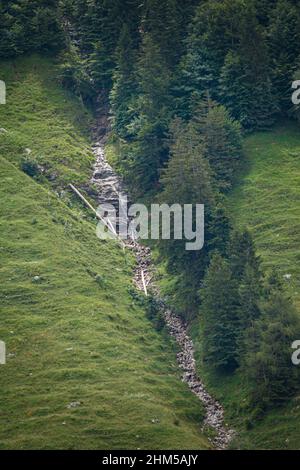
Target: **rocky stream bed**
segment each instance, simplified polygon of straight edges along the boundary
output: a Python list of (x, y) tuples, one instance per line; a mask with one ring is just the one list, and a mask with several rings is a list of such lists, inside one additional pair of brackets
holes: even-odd
[[(222, 405), (217, 401), (207, 392), (203, 383), (197, 374), (196, 365), (194, 357), (194, 347), (193, 342), (187, 332), (187, 326), (164, 302), (160, 300), (162, 311), (169, 333), (176, 341), (181, 351), (177, 355), (177, 360), (182, 372), (182, 380), (199, 399), (204, 405), (206, 412), (206, 416), (203, 424), (203, 428), (213, 428), (215, 436), (209, 439), (216, 449), (223, 449), (227, 448), (235, 432), (227, 426), (224, 421), (224, 411)], [(96, 187), (97, 200), (98, 204), (108, 203), (118, 207), (120, 197), (127, 197), (126, 190), (119, 177), (106, 160), (104, 150), (104, 146), (105, 138), (101, 137), (98, 131), (96, 141), (93, 147), (93, 151), (96, 160), (93, 175), (91, 180), (94, 190)], [(151, 261), (151, 250), (147, 247), (143, 246), (133, 239), (130, 239), (125, 242), (126, 247), (134, 251), (137, 262), (134, 277), (134, 282), (138, 289), (145, 291), (145, 286), (158, 296), (158, 291), (152, 280), (155, 269)]]

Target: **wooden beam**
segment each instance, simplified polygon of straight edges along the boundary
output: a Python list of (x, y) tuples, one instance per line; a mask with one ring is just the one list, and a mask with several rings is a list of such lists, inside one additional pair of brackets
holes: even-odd
[(107, 221), (103, 218), (100, 215), (96, 210), (90, 203), (73, 184), (69, 184), (70, 187), (73, 191), (84, 203), (91, 211), (93, 211), (96, 216), (110, 231), (119, 241), (121, 244), (124, 251), (125, 247), (125, 244), (121, 238), (119, 236), (113, 226), (110, 220), (107, 217)]
[(141, 270), (141, 275), (144, 291), (147, 298), (148, 294), (146, 285), (145, 281), (144, 272), (145, 271)]

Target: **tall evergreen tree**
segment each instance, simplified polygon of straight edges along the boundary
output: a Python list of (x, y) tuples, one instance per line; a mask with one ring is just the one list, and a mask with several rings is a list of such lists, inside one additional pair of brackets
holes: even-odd
[[(163, 188), (160, 198), (161, 202), (169, 204), (204, 204), (206, 221), (210, 217), (210, 213), (215, 203), (215, 196), (209, 164), (205, 157), (203, 145), (193, 125), (176, 118), (170, 128), (170, 157), (167, 167), (162, 173), (160, 181)], [(208, 263), (208, 254), (209, 248), (207, 243), (201, 250), (187, 251), (185, 247), (186, 240), (170, 240), (159, 244), (161, 253), (167, 260), (168, 270), (179, 277), (176, 292), (176, 297), (181, 303), (182, 308), (190, 315), (195, 314), (199, 300), (197, 292)]]
[(261, 317), (261, 308), (260, 304), (262, 296), (262, 286), (261, 281), (257, 274), (257, 271), (251, 266), (248, 263), (245, 267), (243, 276), (239, 285), (239, 325), (237, 329), (237, 341), (239, 352), (239, 362), (242, 362), (247, 350), (247, 337), (249, 330), (253, 328), (256, 321)]
[(206, 98), (196, 107), (193, 113), (193, 122), (202, 138), (206, 150), (206, 154), (217, 181), (218, 189), (222, 191), (229, 189), (234, 179), (234, 175), (242, 156), (242, 142), (240, 125), (230, 117), (225, 107), (218, 105), (209, 98)]
[(135, 140), (132, 146), (132, 165), (131, 176), (132, 174), (131, 186), (135, 193), (144, 193), (155, 188), (158, 182), (160, 169), (164, 166), (168, 156), (167, 152), (166, 139), (170, 116), (170, 109), (169, 90), (170, 76), (168, 67), (164, 60), (159, 47), (155, 42), (149, 33), (144, 33), (137, 68), (137, 80), (139, 91), (135, 104), (137, 113), (137, 117), (133, 122), (130, 130), (135, 136)]
[(231, 370), (236, 368), (238, 363), (237, 333), (238, 329), (237, 302), (236, 282), (232, 279), (230, 268), (227, 262), (216, 252), (213, 256), (204, 281), (204, 287), (201, 291), (202, 304), (200, 309), (203, 319), (204, 328), (203, 333), (203, 347), (204, 361), (214, 368)]
[(231, 236), (228, 253), (229, 255), (229, 259), (233, 277), (239, 283), (241, 282), (245, 273), (246, 268), (248, 267), (252, 269), (252, 275), (254, 275), (257, 283), (261, 279), (260, 260), (256, 253), (254, 243), (251, 235), (249, 231), (245, 230), (241, 232), (235, 230)]
[(241, 122), (244, 128), (248, 130), (261, 129), (268, 129), (274, 122), (274, 117), (277, 110), (277, 101), (272, 92), (271, 73), (266, 45), (257, 23), (254, 13), (251, 15), (246, 15), (242, 22), (244, 26), (241, 31), (241, 38), (239, 48), (235, 51), (230, 51), (227, 55), (221, 71), (220, 80), (220, 92), (221, 100), (234, 118)]
[(214, 200), (214, 193), (212, 188), (211, 171), (209, 164), (205, 156), (205, 148), (199, 137), (199, 136), (192, 123), (186, 123), (177, 117), (172, 123), (170, 127), (170, 133), (171, 137), (170, 144), (170, 157), (167, 168), (163, 173), (161, 179), (164, 189), (163, 195), (169, 203), (173, 203), (178, 202), (182, 204), (188, 204), (205, 203), (212, 207)]
[(82, 54), (86, 57), (90, 74), (93, 78), (95, 88), (98, 90), (105, 90), (107, 94), (112, 86), (112, 77), (115, 66), (115, 53), (123, 26), (127, 25), (131, 37), (136, 48), (138, 43), (138, 26), (140, 21), (139, 14), (139, 0), (76, 0), (71, 9), (72, 13), (67, 16), (69, 20), (76, 31), (77, 39)]
[(129, 126), (135, 116), (135, 112), (133, 104), (133, 100), (136, 95), (136, 84), (134, 67), (135, 61), (135, 52), (128, 27), (125, 23), (122, 29), (118, 46), (116, 52), (116, 65), (113, 76), (113, 87), (110, 94), (110, 100), (113, 119), (113, 130), (122, 138), (130, 137)]
[(80, 97), (82, 101), (92, 104), (95, 97), (95, 89), (91, 83), (91, 78), (88, 72), (86, 60), (82, 58), (82, 57), (77, 46), (71, 43), (65, 53), (61, 56), (62, 62), (59, 66), (59, 78), (62, 84), (69, 89), (75, 94)]
[(149, 33), (160, 48), (164, 60), (168, 65), (169, 67), (173, 67), (179, 62), (183, 49), (183, 41), (185, 30), (185, 17), (184, 13), (189, 12), (190, 5), (179, 1), (180, 0), (167, 0), (163, 1), (157, 0), (145, 0), (143, 7), (143, 14), (142, 25), (143, 31)]
[(208, 91), (211, 97), (218, 101), (219, 99), (219, 77), (226, 55), (228, 51), (236, 48), (239, 43), (239, 31), (244, 9), (246, 4), (244, 0), (226, 0), (221, 2), (217, 2), (213, 0), (209, 0), (200, 4), (196, 10), (194, 18), (189, 29), (189, 34), (186, 43), (186, 48), (187, 52), (181, 63), (182, 77), (180, 84), (180, 91), (183, 96), (181, 100), (181, 111), (185, 116), (188, 108), (190, 112), (195, 94), (200, 98), (204, 98), (204, 93)]
[(228, 246), (232, 229), (229, 217), (227, 213), (226, 208), (223, 201), (221, 197), (219, 197), (217, 203), (213, 207), (210, 212), (208, 219), (206, 223), (206, 241), (210, 251), (212, 252), (217, 250), (224, 257), (226, 257), (228, 250)]
[(263, 309), (263, 315), (248, 332), (247, 345), (247, 352), (242, 369), (247, 376), (252, 389), (251, 397), (252, 405), (257, 406), (259, 410), (264, 410), (271, 405), (286, 402), (299, 388), (300, 378), (299, 369), (292, 364), (291, 357), (292, 351), (291, 346), (295, 338), (300, 337), (300, 326), (299, 319), (295, 310), (289, 299), (281, 293), (277, 293), (272, 296)]

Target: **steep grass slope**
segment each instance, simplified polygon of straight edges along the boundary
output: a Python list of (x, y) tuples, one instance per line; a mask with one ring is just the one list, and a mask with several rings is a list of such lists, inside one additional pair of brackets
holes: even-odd
[(266, 268), (276, 267), (282, 275), (291, 274), (291, 280), (287, 283), (295, 300), (300, 308), (300, 170), (300, 132), (299, 125), (290, 123), (277, 127), (273, 132), (257, 133), (245, 139), (245, 148), (247, 161), (239, 184), (230, 195), (230, 209), (234, 222), (239, 226), (247, 226), (252, 230), (259, 253)]
[[(125, 255), (113, 241), (99, 241), (95, 234), (95, 224), (85, 218), (77, 208), (72, 209), (68, 198), (61, 198), (51, 190), (51, 185), (64, 189), (69, 180), (85, 181), (90, 172), (91, 156), (88, 151), (89, 141), (84, 129), (89, 118), (76, 100), (70, 99), (54, 80), (53, 65), (45, 60), (34, 58), (0, 66), (8, 86), (8, 103), (0, 108), (0, 124), (7, 132), (0, 133), (0, 177), (1, 181), (0, 238), (1, 263), (0, 268), (0, 339), (6, 342), (8, 356), (6, 365), (0, 366), (0, 449), (93, 449), (142, 448), (165, 449), (208, 448), (207, 442), (200, 431), (204, 411), (199, 402), (181, 381), (175, 358), (175, 349), (167, 336), (155, 332), (144, 311), (132, 295), (132, 260), (130, 254)], [(27, 147), (54, 178), (37, 182), (19, 170), (18, 165)]]
[(93, 160), (89, 147), (89, 129), (91, 122), (91, 115), (77, 99), (61, 87), (57, 78), (59, 71), (59, 66), (52, 61), (36, 56), (0, 63), (0, 78), (6, 82), (7, 92), (7, 104), (0, 107), (0, 127), (8, 132), (1, 132), (1, 152), (10, 161), (18, 163), (27, 158), (38, 163), (43, 169), (44, 182), (51, 181), (52, 187), (61, 187), (70, 182), (83, 183), (87, 180)]

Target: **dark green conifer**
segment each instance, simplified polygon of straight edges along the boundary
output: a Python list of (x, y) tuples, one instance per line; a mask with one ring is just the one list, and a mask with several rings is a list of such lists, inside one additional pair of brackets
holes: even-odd
[(204, 286), (200, 293), (202, 301), (201, 309), (200, 309), (203, 320), (204, 327), (203, 334), (203, 347), (204, 361), (215, 369), (220, 369), (231, 370), (236, 368), (238, 364), (237, 332), (239, 326), (237, 312), (237, 297), (236, 284), (231, 275), (231, 271), (228, 263), (217, 252), (213, 256), (204, 281)]

